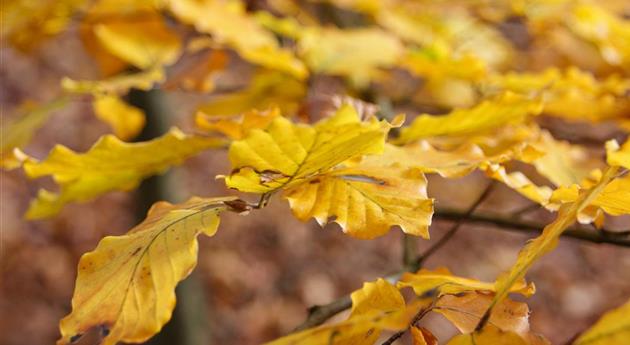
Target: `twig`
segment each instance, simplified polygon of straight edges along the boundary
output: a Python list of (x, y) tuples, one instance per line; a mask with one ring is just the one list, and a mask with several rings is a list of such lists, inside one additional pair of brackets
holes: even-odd
[[(478, 213), (467, 215), (462, 211), (453, 209), (441, 208), (434, 213), (434, 217), (439, 219), (459, 221), (463, 218), (467, 224), (477, 224), (492, 225), (497, 228), (510, 231), (522, 232), (535, 234), (539, 234), (545, 225), (534, 222), (524, 221), (496, 214)], [(618, 232), (605, 229), (597, 231), (589, 230), (581, 226), (573, 226), (562, 233), (562, 237), (568, 237), (594, 243), (605, 243), (625, 247), (630, 247), (629, 231)]]
[(402, 252), (403, 250), (402, 257), (403, 265), (406, 267), (412, 265), (414, 265), (417, 260), (417, 238), (413, 236), (403, 233), (402, 242)]
[(352, 302), (349, 294), (324, 305), (317, 305), (313, 306), (308, 309), (308, 315), (307, 319), (292, 331), (295, 332), (314, 327), (320, 325), (333, 316), (351, 307)]
[(471, 217), (474, 212), (483, 201), (488, 197), (492, 190), (495, 183), (494, 181), (491, 181), (484, 190), (470, 207), (456, 219), (456, 223), (450, 228), (448, 232), (416, 259), (416, 267), (419, 268), (421, 267), (423, 262), (436, 252), (448, 242), (458, 231), (465, 222)]
[(411, 321), (406, 329), (400, 331), (395, 333), (380, 345), (390, 345), (399, 338), (412, 327), (416, 325), (424, 316), (434, 308), (437, 299), (435, 297), (430, 305), (418, 311), (418, 312)]

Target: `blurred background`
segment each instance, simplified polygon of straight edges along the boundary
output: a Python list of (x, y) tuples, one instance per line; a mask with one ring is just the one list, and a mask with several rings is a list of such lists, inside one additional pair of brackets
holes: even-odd
[[(344, 235), (335, 223), (320, 229), (314, 220), (303, 224), (292, 216), (286, 202), (276, 197), (267, 208), (242, 216), (226, 213), (216, 237), (200, 239), (199, 263), (193, 275), (182, 285), (175, 320), (152, 344), (183, 343), (184, 339), (201, 339), (201, 344), (258, 344), (288, 333), (306, 318), (308, 307), (329, 302), (361, 287), (362, 283), (397, 272), (402, 266), (402, 232), (397, 230), (372, 241), (357, 240)], [(93, 249), (102, 237), (124, 233), (143, 218), (152, 199), (159, 198), (180, 201), (193, 195), (204, 196), (234, 195), (214, 176), (228, 173), (230, 168), (226, 150), (210, 150), (185, 162), (162, 177), (149, 179), (134, 193), (113, 192), (86, 203), (68, 205), (52, 220), (26, 222), (22, 216), (40, 187), (54, 188), (51, 180), (29, 181), (20, 170), (2, 171), (0, 183), (0, 345), (51, 344), (58, 338), (58, 321), (69, 312), (78, 259), (82, 254)], [(562, 344), (596, 320), (605, 311), (621, 304), (630, 296), (630, 248), (563, 238), (556, 250), (542, 258), (528, 274), (528, 280), (536, 283), (537, 293), (529, 299), (532, 329), (543, 334), (553, 343)], [(24, 101), (44, 102), (60, 94), (59, 79), (64, 76), (86, 79), (98, 78), (99, 72), (75, 32), (71, 30), (39, 45), (36, 54), (25, 54), (3, 42), (0, 51), (0, 103), (3, 121), (15, 115)], [(456, 275), (491, 281), (514, 262), (518, 251), (533, 234), (510, 231), (490, 225), (467, 225), (450, 242), (424, 263), (427, 268), (447, 267)], [(78, 98), (63, 109), (56, 111), (23, 151), (42, 159), (55, 144), (62, 144), (76, 151), (85, 151), (102, 135), (110, 132), (109, 128), (94, 117), (90, 101)], [(143, 107), (158, 107), (161, 114), (148, 114), (159, 118), (163, 125), (146, 130), (139, 139), (157, 136), (171, 125), (194, 132), (192, 115), (198, 105), (211, 99), (212, 95), (181, 91), (158, 91), (132, 93), (128, 101)], [(433, 175), (429, 179), (429, 195), (437, 199), (437, 206), (465, 210), (489, 182), (482, 174), (474, 173), (464, 178), (448, 180)], [(595, 155), (604, 155), (598, 146), (608, 138), (620, 136), (620, 130), (611, 124), (589, 125), (542, 117), (541, 124), (555, 134), (577, 138), (590, 145)], [(333, 97), (347, 93), (342, 80), (328, 76), (313, 76), (302, 113), (313, 119), (321, 118), (334, 107)], [(528, 206), (530, 202), (498, 183), (478, 212), (510, 213)], [(232, 53), (222, 81), (227, 84), (246, 83), (253, 70)], [(457, 331), (440, 316), (431, 316), (422, 321), (443, 342)], [(432, 238), (428, 241), (418, 239), (414, 244), (419, 252), (435, 243), (453, 223), (449, 220), (435, 219), (430, 231)], [(501, 28), (513, 42), (529, 40), (518, 21), (506, 20)], [(553, 215), (534, 207), (522, 219), (543, 224), (553, 219)], [(411, 116), (427, 110), (416, 104), (403, 104), (395, 108)], [(410, 87), (415, 81), (407, 74), (399, 72), (394, 80), (399, 88)], [(630, 230), (630, 220), (621, 218), (607, 225), (614, 230)], [(183, 342), (167, 340), (170, 333)]]

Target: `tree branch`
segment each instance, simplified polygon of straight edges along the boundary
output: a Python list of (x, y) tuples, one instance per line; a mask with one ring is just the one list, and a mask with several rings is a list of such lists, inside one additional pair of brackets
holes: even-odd
[[(434, 217), (440, 219), (458, 221), (464, 217), (466, 223), (471, 224), (479, 224), (490, 225), (503, 230), (522, 232), (535, 234), (539, 234), (545, 225), (529, 221), (524, 221), (496, 214), (484, 213), (477, 213), (468, 215), (464, 212), (460, 210), (445, 208), (440, 208), (434, 213)], [(591, 230), (582, 226), (573, 226), (562, 233), (562, 237), (567, 237), (595, 243), (606, 243), (626, 247), (630, 247), (630, 239), (628, 231), (618, 232), (604, 229), (600, 230)]]
[[(479, 224), (490, 225), (503, 230), (535, 234), (540, 234), (545, 225), (534, 222), (524, 221), (503, 215), (484, 213), (474, 213), (475, 210), (486, 197), (491, 189), (489, 185), (472, 206), (467, 210), (461, 210), (442, 208), (436, 210), (434, 217), (439, 219), (457, 221), (442, 238), (426, 251), (410, 263), (406, 263), (405, 267), (398, 273), (385, 277), (389, 281), (397, 281), (401, 274), (405, 272), (415, 272), (421, 267), (423, 262), (445, 244), (458, 230), (464, 224)], [(582, 226), (574, 226), (563, 232), (562, 236), (595, 243), (605, 243), (625, 247), (630, 247), (630, 231), (616, 232), (608, 230), (590, 230)], [(324, 305), (316, 305), (309, 308), (307, 319), (292, 332), (300, 331), (320, 325), (335, 315), (351, 307), (352, 304), (350, 294)]]

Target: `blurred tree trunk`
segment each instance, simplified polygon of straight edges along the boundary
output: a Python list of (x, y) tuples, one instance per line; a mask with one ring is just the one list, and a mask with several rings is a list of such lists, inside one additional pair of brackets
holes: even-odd
[[(179, 284), (176, 290), (177, 304), (170, 322), (165, 325), (161, 332), (146, 343), (152, 345), (170, 345), (174, 344), (187, 345), (210, 345), (210, 334), (208, 326), (208, 318), (203, 287), (198, 275), (193, 272), (189, 277)], [(143, 91), (132, 90), (129, 95), (129, 102), (135, 106), (140, 108), (145, 112), (148, 122), (137, 140), (142, 141), (149, 140), (166, 133), (172, 124), (165, 96), (160, 90)], [(174, 173), (170, 171), (165, 174), (147, 179), (141, 184), (136, 193), (137, 203), (137, 216), (138, 222), (145, 218), (147, 212), (153, 203), (162, 200), (173, 202), (181, 202), (186, 196), (181, 193)]]

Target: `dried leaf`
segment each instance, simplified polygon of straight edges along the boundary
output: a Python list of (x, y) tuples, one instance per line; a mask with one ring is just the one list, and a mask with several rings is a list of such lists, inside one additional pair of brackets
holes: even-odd
[(363, 344), (367, 345), (375, 343), (383, 330), (395, 331), (405, 329), (418, 310), (429, 302), (423, 301), (407, 305), (399, 291), (393, 285), (382, 279), (375, 282), (365, 283), (362, 289), (356, 291), (351, 295), (353, 306), (351, 314), (347, 320), (333, 324), (321, 326), (286, 336), (266, 344), (267, 345), (310, 345), (329, 344), (344, 345)]
[(72, 303), (72, 312), (60, 322), (61, 338), (57, 344), (70, 344), (93, 328), (99, 328), (103, 338), (101, 344), (112, 345), (121, 342), (144, 342), (160, 330), (170, 318), (175, 304), (175, 286), (191, 273), (197, 262), (197, 237), (201, 232), (211, 237), (216, 233), (219, 223), (219, 212), (231, 209), (227, 202), (233, 202), (238, 199), (229, 198), (193, 198), (182, 204), (156, 203), (150, 210), (145, 220), (124, 235), (103, 238), (94, 251), (83, 255), (78, 266), (78, 276)]

